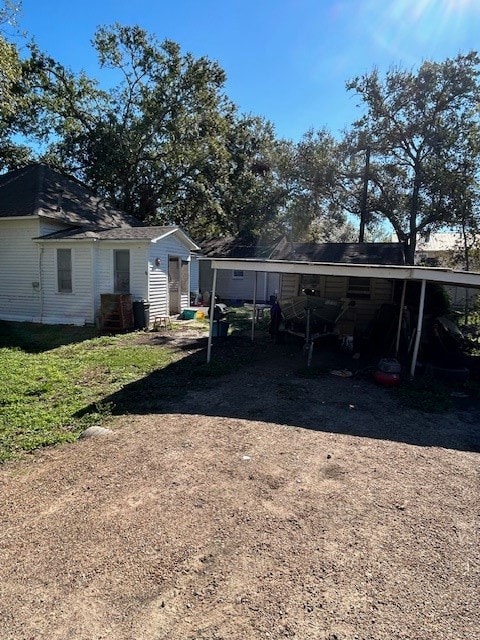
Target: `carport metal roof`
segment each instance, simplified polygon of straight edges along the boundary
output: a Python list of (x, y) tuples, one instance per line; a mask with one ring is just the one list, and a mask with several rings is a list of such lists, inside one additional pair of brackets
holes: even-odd
[(277, 273), (329, 275), (378, 278), (435, 282), (457, 286), (463, 286), (480, 288), (480, 273), (460, 271), (438, 267), (404, 266), (371, 265), (363, 264), (327, 263), (298, 261), (239, 259), (218, 258), (211, 261), (212, 269), (229, 270), (238, 270)]
[[(400, 280), (404, 282), (400, 308), (402, 313), (404, 302), (406, 283), (412, 281), (421, 282), (418, 321), (410, 370), (412, 378), (415, 371), (422, 330), (424, 309), (426, 282), (432, 282), (454, 286), (480, 288), (480, 273), (461, 271), (438, 267), (375, 265), (272, 260), (218, 258), (212, 260), (211, 266), (213, 270), (212, 305), (214, 304), (215, 296), (217, 270), (241, 270), (246, 271), (288, 274), (321, 275)], [(210, 328), (207, 353), (207, 362), (210, 362), (213, 325), (213, 313), (210, 313)], [(256, 280), (253, 295), (253, 301), (256, 305)], [(252, 322), (252, 340), (253, 334), (254, 311)], [(401, 314), (398, 322), (400, 330)]]

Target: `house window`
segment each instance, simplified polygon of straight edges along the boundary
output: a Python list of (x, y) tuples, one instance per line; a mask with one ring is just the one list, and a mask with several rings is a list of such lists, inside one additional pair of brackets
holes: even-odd
[(114, 293), (130, 293), (130, 254), (129, 250), (114, 250)]
[(71, 249), (57, 249), (57, 276), (58, 292), (63, 293), (71, 293), (73, 289), (72, 286), (72, 256)]
[(244, 275), (244, 271), (242, 270), (233, 270), (233, 274), (232, 275), (233, 279), (243, 279)]
[(369, 300), (371, 297), (371, 279), (363, 277), (348, 277), (348, 285), (347, 298), (355, 300)]

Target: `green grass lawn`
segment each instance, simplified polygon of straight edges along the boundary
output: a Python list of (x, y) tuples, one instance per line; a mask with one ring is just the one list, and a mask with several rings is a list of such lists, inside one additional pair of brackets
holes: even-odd
[[(110, 407), (100, 404), (103, 398), (155, 370), (164, 368), (178, 357), (165, 347), (136, 344), (136, 333), (106, 337), (91, 337), (96, 331), (86, 328), (60, 327), (46, 327), (17, 323), (0, 323), (0, 462), (13, 457), (23, 451), (30, 451), (39, 447), (74, 440), (82, 430), (93, 424), (97, 424), (109, 415)], [(75, 415), (88, 406), (95, 407), (80, 417)]]
[[(104, 337), (93, 327), (54, 326), (0, 321), (0, 462), (41, 447), (75, 440), (84, 428), (107, 420), (113, 408), (101, 401), (129, 384), (142, 379), (154, 371), (160, 371), (182, 358), (167, 347), (139, 344), (135, 333)], [(201, 363), (195, 374), (206, 378), (224, 374), (233, 367), (219, 361), (208, 365)], [(229, 319), (232, 330), (244, 330), (250, 328), (249, 311), (238, 308)], [(208, 320), (197, 323), (199, 328), (208, 329)], [(191, 386), (191, 371), (184, 374), (185, 379)], [(172, 383), (178, 387), (183, 382), (172, 376)], [(183, 328), (181, 322), (173, 325), (172, 329)]]
[[(114, 408), (104, 399), (154, 372), (163, 374), (163, 370), (174, 362), (178, 363), (174, 371), (165, 371), (166, 378), (161, 385), (163, 396), (179, 393), (198, 378), (208, 378), (224, 375), (240, 364), (241, 358), (231, 362), (198, 363), (193, 375), (190, 362), (177, 362), (183, 357), (166, 346), (140, 344), (135, 333), (102, 337), (94, 327), (53, 326), (0, 321), (0, 462), (40, 447), (75, 440), (86, 427), (106, 421)], [(250, 328), (250, 312), (242, 308), (234, 310), (229, 319), (232, 332)], [(208, 320), (196, 323), (197, 328), (208, 330)], [(148, 404), (148, 398), (137, 398), (143, 407)], [(181, 321), (173, 324), (172, 329), (185, 327)]]

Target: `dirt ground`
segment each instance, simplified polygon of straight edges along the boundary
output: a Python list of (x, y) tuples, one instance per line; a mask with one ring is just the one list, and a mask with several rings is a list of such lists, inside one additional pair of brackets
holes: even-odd
[[(365, 368), (350, 378), (332, 376), (327, 353), (315, 352), (316, 377), (301, 377), (304, 356), (298, 344), (272, 345), (262, 338), (253, 346), (245, 339), (228, 338), (213, 345), (213, 361), (221, 364), (242, 352), (241, 365), (219, 378), (200, 375), (206, 341), (194, 332), (151, 334), (140, 337), (153, 345), (171, 343), (184, 354), (183, 364), (172, 365), (168, 378), (153, 375), (110, 398), (116, 407), (110, 436), (83, 439), (74, 444), (38, 452), (0, 468), (0, 640), (229, 640), (294, 638), (304, 640), (479, 639), (478, 615), (480, 600), (479, 489), (480, 409), (466, 397), (448, 414), (427, 414), (401, 406), (395, 391), (376, 386)], [(335, 364), (355, 370), (363, 364), (346, 356)]]

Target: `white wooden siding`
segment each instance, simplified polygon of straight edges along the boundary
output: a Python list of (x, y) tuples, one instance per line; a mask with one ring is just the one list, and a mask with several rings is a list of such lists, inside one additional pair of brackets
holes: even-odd
[(299, 276), (295, 274), (282, 274), (281, 279), (279, 297), (281, 299), (287, 299), (299, 295)]
[(61, 231), (72, 227), (69, 225), (63, 224), (57, 221), (52, 220), (48, 219), (40, 218), (39, 221), (39, 231), (38, 236), (43, 236), (59, 231)]
[(39, 247), (31, 239), (39, 235), (39, 224), (38, 219), (0, 220), (0, 318), (5, 320), (38, 322), (40, 317), (41, 297), (39, 265), (40, 257)]
[[(255, 272), (248, 271), (244, 271), (243, 278), (235, 278), (231, 270), (221, 270), (217, 270), (216, 294), (220, 299), (230, 303), (240, 303), (253, 300), (255, 280)], [(280, 290), (280, 274), (257, 272), (256, 276), (257, 286), (257, 294), (256, 298), (257, 302), (268, 302), (271, 296)], [(200, 262), (200, 290), (211, 292), (213, 284), (213, 271), (210, 266), (211, 262), (203, 258)]]
[(255, 277), (255, 272), (247, 271), (243, 271), (243, 278), (233, 278), (233, 272), (230, 270), (218, 270), (217, 275), (217, 279), (216, 294), (223, 300), (235, 302), (239, 303), (246, 300), (252, 300), (253, 296)]
[[(149, 287), (148, 292), (148, 299), (150, 303), (150, 318), (153, 323), (154, 316), (170, 315), (168, 289), (168, 268), (169, 256), (173, 257), (177, 257), (183, 260), (190, 260), (190, 250), (179, 240), (175, 234), (171, 234), (155, 243), (150, 243), (148, 254)], [(182, 292), (181, 299), (180, 311), (190, 306), (190, 290)], [(159, 266), (156, 265), (156, 259), (159, 259)], [(191, 282), (191, 272), (189, 279)]]
[[(148, 264), (149, 276), (148, 299), (150, 306), (150, 317), (153, 322), (155, 316), (163, 316), (168, 315), (168, 255), (162, 250), (162, 246), (157, 244), (151, 244), (149, 247), (149, 255)], [(154, 263), (156, 259), (159, 260), (159, 264)]]
[[(63, 229), (64, 225), (48, 220), (35, 218), (0, 220), (0, 319), (9, 320), (51, 323), (86, 324), (98, 322), (100, 310), (100, 293), (114, 293), (114, 265), (113, 252), (117, 249), (130, 250), (130, 289), (133, 299), (145, 299), (151, 302), (150, 317), (168, 314), (168, 256), (175, 256), (184, 261), (189, 261), (189, 285), (181, 297), (181, 310), (189, 306), (191, 285), (194, 281), (198, 288), (198, 264), (196, 260), (192, 269), (190, 262), (190, 249), (182, 243), (174, 233), (156, 243), (145, 241), (105, 242), (75, 241), (36, 242), (32, 239)], [(56, 254), (56, 248), (72, 249), (72, 293), (58, 293)], [(154, 265), (157, 257), (160, 261), (159, 266)]]
[[(391, 303), (393, 298), (393, 285), (392, 281), (383, 279), (371, 279), (371, 296), (369, 300), (355, 300), (355, 306), (356, 328), (361, 331), (365, 330), (369, 322), (373, 319), (376, 312), (382, 304)], [(319, 296), (327, 299), (336, 300), (346, 299), (348, 290), (348, 278), (336, 276), (323, 276), (315, 275), (310, 278), (306, 277), (302, 279), (302, 286), (306, 286), (316, 290)], [(299, 295), (300, 279), (298, 275), (292, 274), (283, 274), (281, 286), (280, 298), (287, 299)]]
[(199, 260), (198, 257), (192, 255), (190, 265), (190, 291), (197, 294), (200, 290)]
[[(41, 321), (47, 324), (72, 324), (81, 325), (94, 323), (92, 268), (92, 258), (91, 243), (44, 243), (41, 249), (42, 253), (41, 270), (43, 297), (41, 313)], [(57, 249), (71, 249), (72, 255), (72, 292), (58, 292), (57, 269), (56, 253)]]
[(337, 300), (347, 297), (347, 292), (348, 280), (347, 278), (331, 276), (325, 276), (325, 298), (328, 299)]
[(270, 296), (278, 296), (280, 289), (280, 274), (276, 273), (267, 273), (267, 300), (270, 300)]
[[(355, 300), (355, 307), (356, 329), (359, 331), (364, 331), (372, 320), (382, 304), (391, 303), (393, 299), (393, 282), (385, 279), (370, 279), (370, 299), (363, 299)], [(348, 289), (348, 279), (345, 277), (345, 285)]]

